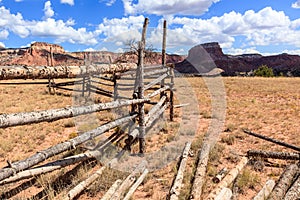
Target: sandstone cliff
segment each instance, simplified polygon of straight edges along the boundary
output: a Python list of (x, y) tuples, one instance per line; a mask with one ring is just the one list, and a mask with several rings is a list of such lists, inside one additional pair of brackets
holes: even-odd
[(177, 63), (175, 69), (181, 73), (192, 73), (196, 74), (200, 73), (206, 73), (215, 68), (219, 68), (223, 70), (222, 75), (229, 76), (233, 76), (239, 74), (245, 74), (250, 72), (256, 69), (262, 65), (266, 65), (269, 67), (273, 68), (275, 74), (278, 75), (281, 73), (285, 75), (292, 76), (300, 76), (300, 56), (296, 55), (283, 54), (277, 55), (267, 56), (263, 56), (259, 54), (246, 54), (234, 56), (224, 54), (219, 44), (215, 42), (213, 43), (209, 43), (198, 45), (190, 49), (188, 56), (183, 62)]

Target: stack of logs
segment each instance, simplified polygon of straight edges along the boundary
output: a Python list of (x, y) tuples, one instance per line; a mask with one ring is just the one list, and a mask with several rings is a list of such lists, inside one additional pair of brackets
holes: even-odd
[[(268, 158), (289, 160), (293, 161), (292, 164), (287, 165), (280, 177), (276, 182), (272, 179), (268, 180), (260, 191), (252, 200), (296, 200), (300, 199), (300, 147), (293, 145), (271, 138), (247, 130), (243, 130), (247, 134), (274, 143), (296, 151), (297, 152), (275, 152), (256, 150), (249, 150), (246, 156), (242, 157), (237, 165), (228, 172), (227, 168), (223, 168), (213, 179), (213, 182), (217, 184), (205, 199), (212, 200), (230, 200), (233, 196), (233, 191), (229, 188), (242, 170), (247, 164), (257, 164), (257, 162), (262, 162)], [(174, 179), (173, 184), (169, 192), (169, 200), (178, 200), (180, 195), (185, 169), (190, 149), (191, 143), (187, 143), (182, 153), (181, 159), (179, 163), (178, 172)], [(199, 176), (199, 174), (195, 173), (191, 194), (189, 199), (202, 199), (202, 185), (195, 184), (196, 175), (200, 179), (200, 183), (205, 182), (205, 176)], [(201, 164), (200, 167), (206, 169), (206, 165)], [(260, 171), (264, 164), (260, 164)], [(198, 159), (198, 163), (204, 163)], [(198, 190), (197, 192), (193, 192), (193, 190)], [(201, 155), (201, 149), (199, 153)]]

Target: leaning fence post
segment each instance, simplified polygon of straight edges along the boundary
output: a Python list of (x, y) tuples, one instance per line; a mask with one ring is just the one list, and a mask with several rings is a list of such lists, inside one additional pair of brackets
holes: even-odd
[[(144, 96), (144, 54), (146, 35), (146, 31), (148, 24), (149, 20), (146, 17), (144, 23), (143, 28), (141, 41), (139, 44), (139, 53), (137, 73), (138, 77), (139, 77), (138, 82), (138, 98), (143, 100)], [(138, 107), (139, 115), (139, 151), (142, 155), (145, 151), (145, 116), (144, 103), (140, 103)]]

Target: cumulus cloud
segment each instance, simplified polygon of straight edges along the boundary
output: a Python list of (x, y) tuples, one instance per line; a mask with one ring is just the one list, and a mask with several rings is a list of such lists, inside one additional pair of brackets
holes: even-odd
[(48, 2), (45, 2), (43, 12), (44, 10), (44, 16), (47, 20), (47, 18), (51, 18), (54, 14), (54, 12), (51, 6), (51, 2), (50, 1), (46, 1)]
[(235, 40), (235, 36), (241, 36), (246, 38), (246, 46), (263, 45), (286, 43), (300, 46), (299, 30), (296, 29), (300, 26), (300, 21), (299, 19), (292, 21), (286, 16), (284, 12), (274, 10), (269, 7), (267, 7), (255, 13), (253, 10), (249, 10), (242, 14), (234, 12), (226, 13), (222, 16), (218, 17), (213, 17), (209, 19), (202, 19), (182, 17), (175, 17), (168, 21), (172, 26), (178, 27), (173, 30), (179, 34), (183, 34), (184, 32), (185, 37), (193, 39), (199, 43), (214, 41), (218, 41), (224, 48), (230, 48)]
[(74, 5), (74, 0), (61, 0), (59, 1), (63, 4), (68, 4), (72, 6)]
[(159, 15), (194, 15), (198, 16), (201, 15), (208, 10), (209, 7), (214, 3), (218, 2), (220, 0), (184, 0), (186, 1), (178, 0), (158, 1), (140, 0), (136, 3), (133, 2), (133, 0), (123, 0), (124, 8), (126, 14), (136, 14), (143, 13)]
[(9, 34), (10, 33), (6, 30), (0, 30), (0, 39), (7, 39), (7, 38)]
[[(0, 42), (0, 49), (2, 48), (6, 48), (5, 47), (4, 43)], [(1, 2), (1, 1), (0, 0), (0, 2)]]
[[(72, 43), (91, 45), (97, 44), (97, 39), (98, 33), (94, 32), (87, 31), (86, 28), (80, 28), (76, 29), (71, 26), (75, 24), (75, 20), (70, 19), (67, 21), (60, 20), (56, 20), (52, 18), (48, 18), (44, 20), (40, 21), (32, 21), (24, 20), (20, 13), (12, 14), (9, 10), (2, 6), (0, 9), (0, 30), (3, 35), (7, 35), (7, 32), (12, 32), (17, 35), (23, 38), (30, 36), (49, 37), (54, 38), (58, 42), (64, 42), (66, 41)], [(46, 1), (45, 7), (50, 6)]]
[(96, 31), (98, 34), (102, 34), (106, 37), (104, 41), (105, 42), (118, 42), (119, 46), (123, 44), (123, 45), (130, 40), (136, 40), (136, 41), (140, 40), (140, 31), (143, 25), (144, 20), (144, 16), (140, 15), (142, 16), (134, 16), (124, 17), (120, 19), (118, 18), (109, 19), (105, 18), (102, 23), (98, 25), (98, 27)]
[(292, 4), (292, 8), (299, 9), (300, 7), (300, 0), (297, 0), (296, 2)]
[(20, 13), (15, 14), (11, 14), (10, 11), (3, 6), (1, 7), (0, 8), (0, 17), (1, 15), (0, 22), (0, 29), (7, 29), (7, 30), (12, 32), (23, 38), (27, 37), (30, 33), (30, 32), (26, 26), (30, 23), (26, 21), (25, 21)]

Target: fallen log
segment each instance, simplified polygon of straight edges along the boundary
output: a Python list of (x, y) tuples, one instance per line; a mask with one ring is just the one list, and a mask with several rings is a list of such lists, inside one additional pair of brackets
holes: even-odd
[(286, 194), (284, 198), (284, 200), (294, 200), (298, 198), (300, 198), (300, 176), (299, 174), (297, 179), (290, 188)]
[(71, 200), (78, 196), (80, 193), (94, 182), (95, 182), (96, 179), (100, 177), (103, 171), (103, 170), (107, 167), (103, 166), (99, 169), (92, 175), (85, 180), (81, 182), (67, 193), (68, 194), (61, 199), (66, 200)]
[(234, 180), (240, 172), (246, 165), (248, 161), (247, 157), (242, 157), (242, 158), (238, 164), (232, 169), (229, 172), (223, 179), (215, 188), (208, 196), (206, 199), (208, 200), (212, 200), (216, 198), (216, 197), (224, 187), (228, 187)]
[(142, 182), (148, 173), (149, 172), (148, 169), (145, 169), (142, 174), (137, 180), (131, 187), (123, 199), (124, 200), (129, 200), (135, 191)]
[(275, 181), (271, 179), (270, 180), (269, 179), (260, 191), (253, 199), (254, 200), (263, 200), (267, 199), (273, 189), (275, 185)]
[(216, 176), (212, 179), (214, 183), (218, 183), (223, 179), (227, 172), (228, 171), (226, 167), (222, 169), (221, 169)]
[(76, 146), (96, 137), (111, 129), (121, 125), (132, 120), (133, 119), (138, 115), (136, 114), (135, 114), (131, 116), (127, 116), (105, 124), (93, 130), (84, 133), (74, 138), (62, 143), (53, 146), (45, 150), (43, 150), (26, 159), (12, 163), (7, 167), (5, 168), (0, 169), (0, 181), (18, 172), (29, 168), (53, 156), (76, 147)]
[(231, 189), (230, 189), (226, 187), (225, 186), (215, 198), (214, 200), (230, 200), (232, 196), (232, 192)]
[(146, 166), (146, 162), (145, 161), (141, 163), (140, 163), (128, 177), (127, 175), (127, 177), (118, 188), (113, 195), (110, 200), (117, 200), (122, 199), (125, 192), (134, 182), (136, 179), (137, 174), (144, 170)]
[(183, 176), (184, 178), (184, 173), (188, 157), (189, 151), (191, 146), (191, 142), (187, 142), (185, 146), (181, 157), (181, 161), (179, 166), (177, 174), (172, 187), (171, 188), (169, 193), (170, 197), (169, 199), (172, 200), (176, 200), (179, 198), (180, 192), (182, 186)]
[(282, 200), (284, 197), (289, 188), (292, 184), (296, 175), (299, 173), (299, 167), (295, 164), (290, 164), (281, 175), (277, 183), (271, 193), (268, 199), (271, 200)]
[(119, 179), (117, 180), (116, 180), (106, 193), (104, 195), (101, 199), (102, 200), (110, 200), (110, 199), (115, 192), (121, 184), (122, 182), (123, 181)]
[(286, 143), (272, 138), (262, 135), (252, 132), (248, 130), (243, 130), (244, 132), (245, 133), (252, 136), (257, 137), (264, 140), (277, 144), (281, 146), (282, 146), (298, 151), (300, 151), (300, 147)]
[(52, 67), (48, 66), (36, 66), (32, 67), (28, 66), (0, 66), (0, 80), (17, 79), (39, 79), (60, 78), (76, 78), (86, 76), (92, 74), (92, 75), (101, 74), (110, 74), (118, 72), (124, 72), (128, 70), (136, 67), (136, 63), (118, 63), (116, 64), (101, 64), (85, 66), (56, 66)]
[(147, 98), (143, 99), (138, 99), (114, 101), (112, 102), (96, 104), (85, 106), (69, 107), (57, 109), (53, 109), (33, 112), (14, 113), (8, 114), (0, 114), (0, 128), (12, 127), (13, 126), (29, 124), (35, 123), (55, 121), (60, 119), (73, 117), (77, 116), (105, 110), (112, 109), (116, 108), (140, 103), (150, 101), (150, 99)]
[(280, 152), (263, 151), (257, 150), (250, 150), (248, 151), (247, 152), (247, 157), (253, 157), (270, 158), (276, 159), (291, 160), (300, 160), (300, 154), (298, 153)]

